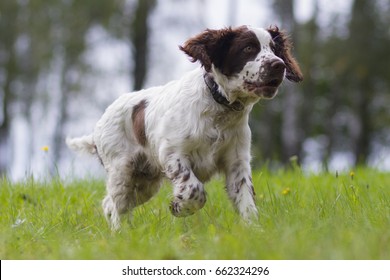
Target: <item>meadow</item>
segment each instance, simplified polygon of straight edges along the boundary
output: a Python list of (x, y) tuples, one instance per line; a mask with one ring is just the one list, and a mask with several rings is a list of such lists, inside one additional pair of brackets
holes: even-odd
[(174, 218), (167, 209), (171, 198), (171, 187), (167, 182), (156, 197), (134, 211), (131, 222), (125, 222), (119, 232), (111, 232), (101, 211), (101, 201), (104, 195), (104, 182), (91, 179), (77, 180), (69, 182), (58, 179), (42, 182), (30, 178), (18, 183), (12, 183), (4, 178), (0, 180), (0, 259), (277, 259), (390, 259), (390, 174), (366, 168), (340, 173), (305, 174), (298, 168), (270, 172), (265, 168), (253, 173), (259, 219), (249, 224), (243, 222), (233, 208), (225, 192), (222, 178), (217, 178), (207, 184), (208, 201), (203, 209), (194, 215), (186, 218)]

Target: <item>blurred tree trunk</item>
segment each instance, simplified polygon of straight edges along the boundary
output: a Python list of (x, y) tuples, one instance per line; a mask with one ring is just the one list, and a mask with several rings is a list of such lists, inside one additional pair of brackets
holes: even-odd
[[(355, 129), (351, 134), (356, 165), (366, 164), (370, 151), (370, 146), (373, 135), (373, 127), (372, 118), (374, 113), (371, 109), (371, 105), (376, 95), (375, 88), (375, 82), (382, 74), (377, 70), (383, 68), (382, 63), (388, 64), (388, 61), (384, 61), (380, 54), (380, 45), (376, 41), (376, 37), (379, 41), (383, 35), (380, 31), (380, 24), (378, 14), (376, 1), (364, 0), (354, 0), (352, 7), (352, 11), (351, 20), (349, 26), (349, 37), (346, 43), (350, 46), (354, 46), (348, 51), (349, 63), (348, 74), (351, 79), (350, 82), (351, 89), (350, 103), (354, 111), (358, 124)], [(369, 40), (361, 34), (369, 34)]]
[(359, 93), (360, 97), (358, 101), (357, 108), (357, 114), (360, 126), (358, 132), (355, 142), (354, 152), (355, 156), (355, 165), (362, 165), (367, 164), (368, 157), (370, 153), (370, 146), (372, 135), (373, 137), (372, 130), (371, 117), (371, 113), (369, 108), (371, 100), (369, 100), (369, 91), (373, 89), (367, 84), (362, 86), (362, 91), (363, 92)]
[(137, 7), (135, 11), (134, 18), (132, 25), (130, 38), (131, 38), (133, 46), (134, 62), (133, 76), (134, 80), (134, 90), (138, 90), (142, 88), (144, 84), (147, 72), (148, 52), (149, 27), (148, 22), (149, 17), (154, 8), (156, 4), (156, 0), (138, 0)]
[[(300, 111), (301, 95), (296, 85), (291, 86), (289, 82), (285, 82), (283, 95), (278, 96), (281, 100), (283, 108), (282, 111), (281, 138), (281, 158), (284, 163), (287, 163), (292, 156), (297, 156), (301, 155), (303, 137), (302, 132), (302, 128), (300, 122)], [(288, 31), (295, 46), (299, 44), (297, 35), (296, 34), (297, 29), (293, 9), (293, 0), (274, 0), (273, 8), (278, 15), (282, 22), (282, 26), (280, 28)], [(301, 160), (299, 156), (298, 161)]]
[[(61, 62), (59, 68), (59, 75), (60, 79), (59, 90), (54, 100), (56, 100), (56, 125), (54, 129), (52, 149), (52, 159), (53, 165), (50, 166), (50, 174), (53, 176), (58, 176), (59, 167), (62, 154), (65, 150), (65, 126), (68, 121), (68, 109), (71, 98), (77, 94), (80, 89), (79, 77), (83, 75), (85, 66), (81, 58), (86, 48), (86, 36), (89, 30), (96, 20), (94, 11), (88, 2), (78, 1), (72, 2), (65, 2), (55, 8), (62, 10), (62, 13), (58, 13), (59, 17), (56, 20), (56, 24), (53, 28), (55, 33), (59, 34), (57, 41), (59, 52), (57, 55), (61, 57)], [(99, 4), (104, 4), (102, 0)]]
[(2, 118), (0, 126), (0, 176), (4, 175), (8, 170), (10, 163), (11, 155), (11, 148), (9, 144), (10, 139), (11, 119), (11, 114), (10, 110), (13, 98), (12, 95), (11, 82), (15, 79), (16, 71), (15, 58), (13, 54), (12, 47), (9, 53), (8, 61), (5, 66), (6, 70), (6, 77), (2, 89), (3, 93), (1, 107), (1, 113), (0, 115)]
[(54, 165), (50, 165), (50, 175), (54, 177), (59, 176), (58, 171), (58, 165), (61, 158), (61, 154), (64, 149), (64, 141), (65, 137), (64, 132), (65, 131), (64, 127), (68, 120), (68, 114), (67, 110), (69, 103), (69, 95), (72, 95), (71, 88), (72, 83), (69, 79), (70, 67), (69, 62), (69, 58), (64, 57), (64, 64), (61, 69), (60, 78), (60, 92), (58, 93), (59, 97), (57, 103), (58, 115), (54, 132), (53, 137), (52, 154), (53, 158), (52, 158)]
[(81, 57), (87, 49), (86, 40), (88, 33), (94, 26), (99, 24), (104, 25), (110, 23), (110, 18), (120, 11), (122, 14), (122, 1), (114, 0), (107, 0), (95, 2), (77, 1), (64, 2), (56, 8), (61, 9), (54, 32), (60, 34), (57, 40), (58, 47), (61, 51), (57, 55), (62, 55), (62, 63), (59, 70), (60, 82), (60, 89), (58, 93), (57, 109), (58, 109), (55, 129), (54, 130), (52, 150), (53, 162), (50, 172), (52, 176), (57, 176), (62, 153), (66, 150), (65, 143), (65, 127), (68, 121), (69, 117), (68, 109), (71, 98), (76, 94), (80, 92), (81, 82), (80, 77), (84, 74), (86, 67)]
[(0, 79), (3, 74), (4, 78), (0, 80), (0, 104), (1, 108), (0, 117), (0, 176), (4, 175), (10, 167), (12, 155), (11, 156), (12, 150), (10, 146), (11, 112), (12, 105), (16, 97), (12, 85), (18, 75), (18, 68), (15, 47), (18, 34), (18, 27), (15, 21), (19, 13), (19, 5), (13, 1), (2, 1), (0, 4), (0, 11), (8, 11), (5, 13), (0, 13)]

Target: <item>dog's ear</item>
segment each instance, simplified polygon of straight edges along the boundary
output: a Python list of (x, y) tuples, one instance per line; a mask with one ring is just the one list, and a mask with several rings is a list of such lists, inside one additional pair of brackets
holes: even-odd
[(229, 47), (229, 42), (234, 38), (235, 34), (234, 30), (230, 28), (226, 28), (218, 30), (207, 29), (202, 33), (195, 36), (186, 41), (183, 45), (179, 47), (182, 51), (192, 58), (191, 61), (195, 62), (199, 60), (202, 65), (207, 72), (210, 71), (213, 63), (217, 66), (220, 64)]
[(292, 44), (289, 38), (285, 32), (280, 30), (277, 26), (273, 26), (267, 29), (270, 34), (272, 38), (274, 43), (273, 48), (275, 55), (281, 58), (284, 62), (286, 66), (286, 78), (291, 81), (298, 82), (303, 81), (303, 76), (300, 68), (297, 62), (291, 53), (292, 48)]

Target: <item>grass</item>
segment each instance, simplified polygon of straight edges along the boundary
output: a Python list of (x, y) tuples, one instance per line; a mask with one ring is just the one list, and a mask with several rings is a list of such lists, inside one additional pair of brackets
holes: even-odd
[(368, 169), (358, 169), (354, 173), (306, 175), (296, 168), (294, 170), (269, 173), (266, 169), (253, 173), (256, 192), (256, 199), (260, 214), (259, 220), (249, 225), (243, 222), (234, 210), (224, 191), (223, 180), (216, 179), (206, 185), (208, 201), (204, 209), (190, 217), (180, 219), (172, 216), (168, 210), (171, 188), (168, 184), (164, 185), (159, 194), (148, 203), (136, 209), (131, 223), (124, 223), (120, 232), (111, 232), (103, 216), (100, 204), (104, 194), (104, 181), (80, 180), (68, 183), (57, 180), (43, 183), (29, 179), (22, 183), (11, 183), (5, 179), (0, 180), (0, 259), (390, 259), (390, 174)]

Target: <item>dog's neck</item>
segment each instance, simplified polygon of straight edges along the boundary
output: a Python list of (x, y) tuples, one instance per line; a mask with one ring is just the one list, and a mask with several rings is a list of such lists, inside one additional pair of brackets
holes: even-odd
[(238, 112), (243, 110), (244, 109), (244, 105), (238, 100), (232, 103), (229, 102), (219, 89), (219, 87), (210, 73), (206, 72), (203, 77), (204, 77), (205, 84), (206, 84), (214, 100), (218, 103), (228, 108), (233, 111), (237, 111)]

